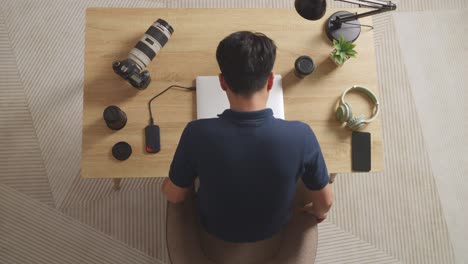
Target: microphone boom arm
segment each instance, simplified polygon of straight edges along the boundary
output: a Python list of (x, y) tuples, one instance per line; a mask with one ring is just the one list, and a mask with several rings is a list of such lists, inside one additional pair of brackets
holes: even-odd
[(356, 20), (360, 18), (369, 16), (389, 11), (396, 10), (396, 5), (390, 1), (386, 2), (387, 1), (371, 0), (334, 0), (338, 1), (350, 3), (359, 5), (359, 7), (363, 6), (371, 8), (375, 8), (377, 10), (373, 10), (366, 12), (360, 14), (356, 13), (350, 15), (338, 16), (334, 20), (330, 21), (337, 28), (341, 27), (341, 24), (350, 21)]

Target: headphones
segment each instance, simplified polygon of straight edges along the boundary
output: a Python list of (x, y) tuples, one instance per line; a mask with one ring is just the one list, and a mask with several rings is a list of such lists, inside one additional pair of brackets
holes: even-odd
[[(347, 127), (354, 131), (358, 130), (365, 125), (371, 122), (378, 116), (379, 112), (379, 102), (377, 98), (373, 92), (366, 88), (355, 85), (345, 90), (341, 96), (339, 105), (336, 111), (336, 115), (337, 119), (341, 122), (347, 122)], [(351, 90), (355, 90), (360, 92), (366, 95), (374, 104), (374, 113), (369, 119), (365, 119), (363, 114), (361, 114), (354, 118), (352, 112), (351, 105), (345, 102), (344, 99), (345, 95)]]

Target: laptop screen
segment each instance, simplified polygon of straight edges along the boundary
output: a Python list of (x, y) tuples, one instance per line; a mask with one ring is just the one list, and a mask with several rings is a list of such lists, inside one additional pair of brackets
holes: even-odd
[[(225, 109), (229, 109), (230, 105), (226, 94), (222, 89), (220, 85), (218, 76), (198, 76), (196, 79), (197, 119), (216, 118), (218, 114), (221, 114)], [(284, 119), (284, 107), (282, 83), (281, 75), (275, 75), (274, 77), (273, 86), (269, 94), (269, 98), (267, 102), (267, 108), (271, 108), (275, 117), (277, 118)]]

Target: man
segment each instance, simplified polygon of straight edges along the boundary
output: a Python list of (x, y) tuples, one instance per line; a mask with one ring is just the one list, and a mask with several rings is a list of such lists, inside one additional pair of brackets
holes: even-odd
[(273, 82), (272, 70), (276, 56), (276, 47), (273, 41), (263, 34), (242, 31), (231, 34), (219, 43), (216, 54), (221, 73), (219, 77), (222, 89), (227, 93), (231, 108), (226, 110), (218, 118), (197, 120), (189, 123), (183, 132), (170, 169), (169, 178), (165, 180), (162, 188), (168, 200), (174, 203), (183, 202), (192, 191), (197, 176), (200, 184), (197, 196), (198, 212), (201, 224), (205, 231), (219, 239), (230, 242), (253, 242), (268, 239), (282, 230), (287, 224), (293, 212), (293, 201), (298, 181), (300, 177), (307, 188), (307, 204), (301, 209), (314, 215), (320, 223), (325, 218), (332, 204), (333, 197), (329, 182), (328, 172), (316, 137), (308, 125), (297, 121), (287, 121), (274, 118), (272, 110), (265, 107)]

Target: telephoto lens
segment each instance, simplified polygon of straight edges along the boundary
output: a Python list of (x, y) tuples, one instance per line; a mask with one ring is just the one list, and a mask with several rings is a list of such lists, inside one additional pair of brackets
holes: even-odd
[(151, 80), (149, 72), (145, 70), (148, 65), (160, 50), (168, 41), (173, 34), (174, 30), (164, 19), (157, 19), (152, 26), (149, 27), (143, 36), (130, 52), (127, 60), (119, 61), (114, 61), (112, 66), (114, 71), (123, 78), (127, 80), (135, 87), (139, 89), (145, 89), (149, 84)]
[(106, 108), (103, 113), (103, 117), (108, 127), (113, 130), (119, 130), (123, 128), (126, 125), (127, 121), (127, 117), (125, 113), (119, 107), (112, 105)]
[(142, 72), (153, 59), (159, 51), (168, 41), (174, 31), (172, 27), (168, 23), (162, 19), (158, 19), (152, 26), (148, 28), (144, 35), (131, 51), (128, 58), (135, 62), (139, 70)]

